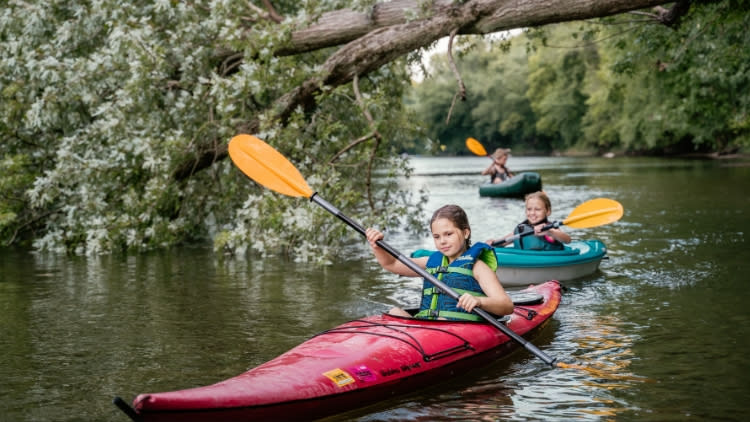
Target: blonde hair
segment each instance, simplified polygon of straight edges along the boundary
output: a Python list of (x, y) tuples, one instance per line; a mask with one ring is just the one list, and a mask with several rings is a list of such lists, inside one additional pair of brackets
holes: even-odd
[(498, 148), (493, 152), (492, 157), (494, 160), (498, 160), (505, 156), (506, 156), (510, 153), (511, 149), (499, 148)]
[(549, 198), (545, 192), (541, 191), (537, 191), (526, 195), (525, 198), (525, 204), (530, 199), (538, 199), (542, 201), (545, 207), (547, 212), (551, 212), (551, 202)]

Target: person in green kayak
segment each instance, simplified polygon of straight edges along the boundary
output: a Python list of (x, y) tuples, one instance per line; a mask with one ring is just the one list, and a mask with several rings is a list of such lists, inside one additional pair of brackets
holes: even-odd
[[(446, 205), (435, 211), (430, 221), (430, 227), (437, 251), (428, 257), (412, 258), (415, 263), (456, 291), (461, 296), (456, 300), (438, 290), (428, 279), (424, 279), (420, 308), (415, 318), (479, 321), (483, 318), (471, 313), (476, 307), (496, 315), (505, 315), (513, 312), (513, 302), (506, 293), (496, 275), (497, 261), (494, 251), (489, 245), (479, 242), (472, 245), (470, 240), (471, 232), (467, 216), (463, 209), (456, 205)], [(383, 233), (373, 228), (367, 228), (366, 233), (367, 240), (377, 261), (384, 269), (399, 275), (415, 277), (419, 275), (376, 244), (378, 240), (383, 239)], [(395, 307), (388, 312), (396, 316), (413, 317), (403, 309)]]
[(510, 170), (505, 166), (511, 149), (497, 148), (491, 156), (493, 163), (481, 172), (482, 175), (490, 175), (491, 183), (494, 184), (500, 183), (512, 177), (513, 175)]
[[(513, 239), (514, 247), (519, 249), (542, 250), (560, 250), (564, 249), (564, 243), (570, 243), (571, 237), (561, 229), (557, 228), (552, 228), (545, 231), (542, 230), (545, 225), (551, 223), (547, 220), (552, 211), (550, 198), (543, 191), (539, 191), (526, 195), (525, 200), (525, 209), (526, 219), (515, 228), (513, 233), (508, 235), (502, 239), (488, 239), (487, 243), (492, 245), (496, 242), (500, 242), (521, 233), (533, 232), (533, 234), (518, 237)], [(496, 246), (504, 246), (503, 242)]]

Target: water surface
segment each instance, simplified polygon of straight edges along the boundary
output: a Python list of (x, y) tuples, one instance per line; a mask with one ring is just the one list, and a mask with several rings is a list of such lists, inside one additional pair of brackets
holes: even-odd
[[(511, 157), (507, 165), (515, 171), (538, 171), (553, 202), (553, 219), (562, 220), (580, 203), (601, 196), (621, 201), (626, 213), (620, 222), (596, 228), (569, 231), (576, 239), (599, 238), (609, 247), (609, 257), (593, 275), (566, 283), (568, 290), (552, 322), (534, 343), (547, 353), (590, 370), (550, 369), (524, 350), (452, 382), (329, 419), (369, 421), (432, 420), (654, 420), (744, 420), (750, 408), (750, 358), (750, 318), (747, 283), (750, 261), (747, 244), (750, 202), (744, 191), (750, 180), (750, 169), (745, 162), (631, 158), (557, 158)], [(88, 258), (42, 255), (7, 250), (0, 252), (0, 398), (0, 421), (127, 421), (110, 401), (117, 394), (130, 401), (137, 393), (170, 390), (210, 384), (235, 375), (272, 358), (329, 327), (394, 306), (416, 305), (421, 282), (385, 274), (363, 248), (349, 258), (323, 268), (281, 259), (225, 260), (198, 246), (138, 256)], [(474, 241), (505, 235), (524, 217), (522, 200), (478, 197), (478, 186), (486, 179), (476, 173), (487, 164), (483, 157), (443, 158), (414, 157), (415, 177), (403, 183), (411, 189), (428, 188), (430, 211), (446, 203), (460, 203), (470, 216)], [(404, 252), (431, 245), (431, 239), (388, 232), (388, 243)]]

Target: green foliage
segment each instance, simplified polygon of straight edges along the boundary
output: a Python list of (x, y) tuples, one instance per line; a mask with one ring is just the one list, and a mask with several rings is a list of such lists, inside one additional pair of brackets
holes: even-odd
[[(590, 68), (595, 67), (597, 56), (595, 49), (585, 45), (579, 48), (573, 48), (558, 45), (552, 46), (548, 45), (545, 49), (537, 48), (529, 59), (527, 96), (537, 117), (536, 126), (538, 133), (552, 140), (551, 146), (559, 150), (577, 143), (581, 130), (581, 120), (585, 113), (587, 96), (584, 92), (584, 85)], [(559, 25), (550, 30), (549, 36), (558, 42), (577, 37), (571, 25)]]
[[(449, 71), (447, 56), (437, 54), (432, 57), (431, 67), (434, 71), (434, 76), (415, 86), (409, 97), (409, 102), (421, 121), (427, 122), (427, 135), (446, 147), (446, 154), (466, 154), (465, 139), (470, 136), (480, 139), (490, 148), (528, 139), (534, 136), (533, 112), (526, 96), (526, 54), (522, 46), (504, 41), (494, 45), (477, 40), (476, 44), (464, 46), (464, 53), (455, 61), (467, 89), (467, 101), (457, 101), (447, 123), (446, 118), (458, 86), (455, 76)], [(507, 56), (498, 54), (496, 49), (507, 50)]]
[(33, 174), (29, 172), (28, 165), (30, 161), (29, 157), (24, 155), (5, 156), (0, 160), (0, 200), (0, 238), (7, 239), (6, 244), (16, 237), (16, 228), (21, 227), (29, 223), (26, 219), (18, 217), (23, 215), (25, 202), (23, 196), (24, 190), (30, 185), (33, 180)]
[(750, 118), (747, 111), (750, 98), (750, 17), (747, 0), (719, 2), (696, 2), (677, 27), (669, 27), (643, 15), (626, 14), (587, 22), (575, 22), (530, 29), (506, 42), (502, 48), (488, 48), (480, 38), (471, 38), (477, 47), (456, 61), (468, 92), (467, 102), (456, 105), (450, 123), (445, 123), (446, 112), (457, 85), (444, 54), (433, 58), (434, 75), (415, 87), (411, 98), (412, 107), (428, 128), (428, 135), (449, 146), (449, 151), (466, 152), (462, 142), (470, 135), (481, 140), (489, 147), (513, 146), (514, 150), (546, 151), (573, 148), (601, 152), (614, 149), (637, 153), (682, 153), (696, 151), (727, 152), (750, 146)]
[[(0, 155), (2, 162), (0, 209), (0, 233), (4, 242), (29, 240), (36, 249), (83, 254), (148, 250), (190, 241), (213, 240), (218, 250), (230, 252), (288, 253), (300, 258), (325, 261), (329, 254), (337, 254), (356, 234), (314, 206), (268, 192), (247, 179), (226, 159), (179, 182), (172, 174), (206, 144), (223, 145), (253, 118), (262, 121), (259, 135), (287, 156), (319, 191), (347, 213), (371, 219), (370, 224), (401, 219), (406, 224), (422, 210), (409, 195), (387, 180), (379, 181), (373, 194), (374, 211), (369, 208), (364, 168), (372, 160), (374, 172), (408, 174), (404, 161), (396, 158), (393, 145), (415, 138), (413, 119), (400, 102), (408, 82), (402, 61), (388, 65), (360, 80), (360, 89), (384, 139), (373, 156), (373, 141), (356, 146), (333, 163), (327, 163), (339, 150), (372, 130), (354, 100), (351, 86), (323, 90), (313, 111), (298, 110), (284, 127), (265, 111), (275, 100), (315, 74), (325, 57), (322, 52), (275, 58), (274, 47), (284, 43), (297, 21), (290, 18), (280, 25), (261, 18), (243, 2), (229, 0), (192, 2), (158, 1), (11, 1), (0, 12)], [(305, 16), (337, 5), (324, 1), (290, 2), (273, 2), (280, 14)]]

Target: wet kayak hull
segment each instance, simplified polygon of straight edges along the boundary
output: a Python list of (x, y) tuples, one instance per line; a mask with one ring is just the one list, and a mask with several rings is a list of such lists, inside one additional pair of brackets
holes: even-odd
[[(490, 324), (473, 322), (429, 321), (396, 317), (385, 314), (348, 322), (318, 335), (274, 359), (233, 378), (212, 385), (169, 392), (141, 394), (133, 401), (134, 414), (142, 421), (210, 421), (307, 420), (339, 413), (378, 402), (391, 397), (448, 380), (453, 376), (492, 362), (510, 353), (520, 346)], [(523, 337), (531, 337), (547, 323), (560, 303), (560, 288), (558, 282), (549, 282), (532, 288), (527, 292), (538, 295), (541, 303), (523, 304), (509, 317), (505, 325)]]
[(600, 240), (588, 240), (584, 241), (575, 241), (566, 245), (564, 251), (544, 251), (522, 250), (511, 248), (495, 248), (499, 264), (496, 272), (504, 287), (521, 287), (550, 280), (566, 281), (584, 277), (593, 273), (597, 270), (601, 261), (605, 256), (607, 251), (606, 247)]
[(522, 172), (500, 183), (495, 184), (489, 183), (485, 183), (479, 187), (479, 195), (485, 197), (522, 197), (526, 194), (542, 190), (542, 181), (539, 173), (533, 172)]

